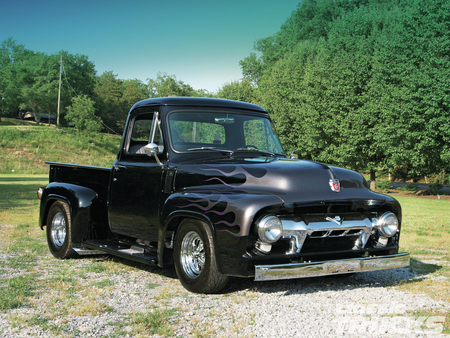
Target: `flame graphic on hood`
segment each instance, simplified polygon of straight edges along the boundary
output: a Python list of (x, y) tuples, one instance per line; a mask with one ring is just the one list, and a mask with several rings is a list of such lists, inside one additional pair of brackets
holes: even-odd
[(192, 192), (189, 198), (184, 200), (188, 203), (182, 205), (178, 205), (179, 208), (194, 210), (201, 210), (207, 215), (218, 232), (227, 232), (235, 236), (240, 236), (241, 227), (237, 218), (237, 208), (236, 201), (250, 198), (244, 193), (240, 193), (239, 189), (245, 185), (249, 177), (258, 178), (264, 177), (267, 173), (267, 169), (259, 167), (253, 169), (252, 166), (230, 165), (202, 165), (197, 167), (201, 172), (208, 173), (215, 172), (218, 176), (213, 176), (207, 175), (203, 181), (206, 185), (201, 188), (207, 189), (208, 185), (214, 184), (214, 188), (207, 191), (198, 192)]

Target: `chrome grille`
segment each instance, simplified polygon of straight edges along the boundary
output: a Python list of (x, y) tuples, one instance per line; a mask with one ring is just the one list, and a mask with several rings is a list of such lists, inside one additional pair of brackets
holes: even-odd
[[(322, 219), (315, 215), (315, 218), (309, 217), (308, 221), (303, 221), (304, 217), (298, 218), (292, 217), (280, 217), (283, 225), (282, 238), (289, 241), (290, 245), (286, 253), (289, 254), (298, 253), (307, 251), (311, 252), (324, 250), (327, 251), (352, 250), (360, 250), (364, 248), (368, 240), (373, 229), (372, 221), (368, 217), (361, 219), (363, 215), (358, 214), (354, 215), (345, 215), (340, 223), (327, 219), (326, 215), (322, 215)], [(334, 215), (336, 221), (339, 220)], [(305, 244), (304, 251), (302, 249)]]

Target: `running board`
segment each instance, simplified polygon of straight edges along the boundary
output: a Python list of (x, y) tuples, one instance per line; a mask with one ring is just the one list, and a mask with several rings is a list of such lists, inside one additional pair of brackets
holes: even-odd
[(89, 249), (105, 254), (109, 254), (123, 258), (150, 265), (155, 265), (157, 261), (156, 255), (145, 253), (144, 247), (136, 245), (126, 245), (117, 243), (110, 241), (100, 240), (96, 240), (90, 239), (82, 242), (82, 246)]
[(74, 247), (73, 249), (77, 254), (81, 256), (90, 255), (96, 255), (105, 254), (103, 251), (90, 249), (84, 247), (78, 248)]

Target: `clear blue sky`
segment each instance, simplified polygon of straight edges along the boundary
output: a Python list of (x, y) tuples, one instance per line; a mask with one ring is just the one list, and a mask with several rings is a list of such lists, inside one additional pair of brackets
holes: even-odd
[(158, 72), (164, 72), (177, 78), (197, 89), (206, 89), (215, 93), (223, 84), (243, 78), (239, 62), (252, 52), (255, 40), (273, 35), (297, 7), (300, 0), (151, 0), (144, 1), (136, 0), (78, 0), (74, 1), (58, 0), (0, 0), (0, 43), (10, 37), (34, 52), (42, 52), (52, 54), (65, 50), (72, 54), (85, 54), (93, 62), (99, 75), (106, 71), (112, 71), (121, 79), (138, 79), (145, 81), (149, 78), (156, 78)]

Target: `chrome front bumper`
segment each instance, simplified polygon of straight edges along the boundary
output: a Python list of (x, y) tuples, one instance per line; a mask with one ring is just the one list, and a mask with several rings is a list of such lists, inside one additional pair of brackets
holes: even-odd
[(372, 271), (405, 267), (410, 266), (410, 258), (409, 253), (405, 253), (387, 256), (369, 257), (326, 261), (303, 263), (297, 263), (270, 265), (261, 265), (255, 266), (255, 281), (279, 280), (284, 279), (304, 278), (358, 272)]

